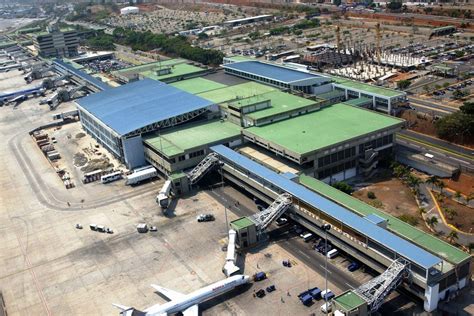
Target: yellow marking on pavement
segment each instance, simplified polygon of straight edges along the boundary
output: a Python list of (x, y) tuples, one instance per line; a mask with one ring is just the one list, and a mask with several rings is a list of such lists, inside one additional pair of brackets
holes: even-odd
[(457, 232), (465, 235), (469, 235), (474, 236), (474, 233), (468, 233), (460, 230), (453, 225), (448, 223), (446, 220), (442, 210), (441, 209), (439, 205), (437, 200), (431, 190), (428, 190), (430, 194), (441, 217), (444, 224), (449, 227), (453, 230)]

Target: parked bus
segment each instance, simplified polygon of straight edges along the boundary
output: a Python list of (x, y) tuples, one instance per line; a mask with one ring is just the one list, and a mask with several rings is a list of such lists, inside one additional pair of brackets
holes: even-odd
[(101, 183), (105, 184), (106, 183), (112, 182), (118, 180), (122, 178), (122, 173), (121, 171), (117, 171), (106, 175), (103, 175), (101, 178)]
[(280, 58), (292, 55), (294, 55), (294, 50), (288, 50), (290, 51), (286, 51), (279, 53), (271, 54), (268, 56), (268, 60), (273, 61), (274, 61)]

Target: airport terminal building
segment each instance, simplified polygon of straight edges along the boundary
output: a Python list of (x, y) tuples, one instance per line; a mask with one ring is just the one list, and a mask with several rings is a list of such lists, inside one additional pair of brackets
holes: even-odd
[[(120, 78), (127, 73), (138, 74), (145, 78), (77, 100), (78, 107), (83, 128), (131, 169), (149, 162), (164, 174), (171, 175), (193, 167), (210, 152), (209, 147), (218, 144), (225, 144), (231, 148), (238, 147), (241, 152), (266, 157), (266, 161), (275, 168), (289, 168), (295, 173), (309, 175), (329, 183), (351, 178), (359, 174), (368, 175), (376, 168), (379, 161), (391, 156), (395, 133), (403, 127), (402, 120), (365, 109), (362, 105), (372, 102), (368, 97), (353, 98), (345, 102), (344, 93), (334, 89), (334, 79), (276, 65), (252, 61), (225, 62), (224, 72), (211, 73), (191, 67), (182, 60), (171, 60), (123, 69), (115, 74)], [(182, 78), (178, 81), (173, 73), (156, 78), (155, 66), (161, 69), (167, 64), (185, 68), (172, 70)], [(350, 101), (364, 100), (352, 106)], [(327, 96), (337, 94), (337, 98)]]
[[(172, 181), (176, 195), (190, 190), (186, 172), (197, 165), (210, 153), (218, 155), (222, 167), (220, 172), (229, 181), (269, 204), (284, 192), (292, 196), (292, 207), (287, 215), (310, 231), (322, 235), (321, 225), (328, 223), (333, 227), (329, 233), (329, 239), (333, 245), (381, 274), (394, 260), (403, 259), (409, 266), (411, 278), (403, 284), (407, 290), (423, 300), (425, 311), (434, 311), (440, 300), (447, 299), (454, 293), (468, 284), (471, 272), (471, 257), (455, 247), (398, 219), (337, 190), (327, 184), (361, 175), (370, 176), (380, 160), (392, 154), (395, 133), (403, 127), (403, 120), (367, 109), (365, 105), (373, 105), (380, 92), (377, 87), (366, 85), (361, 86), (320, 76), (308, 78), (306, 74), (287, 74), (298, 70), (272, 65), (269, 69), (266, 65), (248, 68), (239, 67), (240, 73), (221, 71), (189, 77), (167, 83), (151, 78), (136, 81), (88, 96), (77, 101), (81, 124), (86, 131), (130, 168), (151, 164)], [(362, 315), (367, 309), (367, 301), (354, 291), (349, 291), (335, 298), (335, 306), (347, 315)], [(403, 98), (403, 94), (387, 89), (385, 98)], [(238, 227), (238, 239), (247, 238), (241, 234), (252, 223), (247, 222)], [(283, 77), (272, 79), (272, 74), (281, 73)], [(349, 93), (360, 89), (360, 97)], [(235, 71), (237, 63), (229, 63)]]

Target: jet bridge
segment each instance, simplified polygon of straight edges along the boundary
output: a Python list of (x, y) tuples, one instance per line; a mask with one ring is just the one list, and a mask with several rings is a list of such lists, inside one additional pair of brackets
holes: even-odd
[(368, 310), (372, 313), (377, 311), (383, 303), (384, 299), (402, 283), (403, 279), (410, 275), (409, 265), (407, 261), (400, 258), (392, 263), (382, 274), (362, 285), (354, 291), (357, 294), (367, 302)]
[(213, 152), (213, 153), (208, 154), (200, 163), (187, 174), (187, 176), (189, 180), (189, 184), (192, 185), (196, 183), (215, 166), (219, 161), (219, 159), (217, 154)]

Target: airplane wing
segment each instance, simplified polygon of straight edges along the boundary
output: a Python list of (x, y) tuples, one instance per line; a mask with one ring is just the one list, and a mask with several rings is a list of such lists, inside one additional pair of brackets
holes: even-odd
[(156, 285), (152, 284), (151, 286), (158, 292), (165, 296), (169, 299), (171, 300), (175, 300), (185, 296), (184, 294)]
[(197, 304), (190, 307), (182, 312), (183, 316), (198, 316), (199, 314), (199, 308)]

